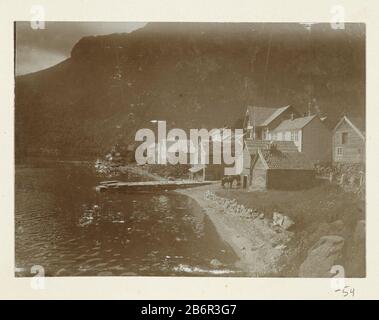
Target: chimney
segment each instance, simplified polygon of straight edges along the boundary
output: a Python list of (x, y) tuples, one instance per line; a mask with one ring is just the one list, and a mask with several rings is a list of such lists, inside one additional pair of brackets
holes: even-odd
[(294, 120), (294, 113), (291, 113), (291, 120)]

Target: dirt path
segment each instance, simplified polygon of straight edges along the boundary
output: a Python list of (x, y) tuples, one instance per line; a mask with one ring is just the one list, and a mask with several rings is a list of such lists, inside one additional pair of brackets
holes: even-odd
[(215, 226), (221, 238), (231, 246), (238, 256), (240, 260), (237, 265), (254, 276), (274, 275), (279, 273), (284, 267), (282, 258), (288, 249), (286, 245), (291, 239), (294, 233), (283, 230), (277, 231), (271, 226), (270, 219), (262, 217), (255, 218), (238, 213), (232, 213), (225, 209), (225, 205), (216, 200), (205, 198), (206, 191), (212, 192), (217, 190), (220, 186), (213, 185), (181, 190), (177, 190), (178, 193), (184, 194), (194, 199), (203, 209)]
[[(240, 259), (236, 265), (253, 276), (272, 276), (277, 275), (282, 271), (285, 266), (282, 258), (287, 254), (287, 244), (293, 236), (293, 233), (283, 230), (279, 232), (275, 230), (271, 225), (271, 220), (265, 217), (255, 218), (236, 212), (231, 212), (225, 209), (225, 205), (216, 200), (212, 200), (205, 197), (207, 192), (215, 193), (221, 186), (219, 185), (209, 185), (193, 188), (178, 190), (174, 191), (187, 196), (195, 200), (209, 217), (216, 229), (221, 239), (228, 243)], [(147, 172), (146, 169), (133, 166), (125, 166), (122, 170), (127, 170), (136, 174), (156, 180), (166, 180), (158, 175)], [(226, 200), (225, 198), (220, 198)]]

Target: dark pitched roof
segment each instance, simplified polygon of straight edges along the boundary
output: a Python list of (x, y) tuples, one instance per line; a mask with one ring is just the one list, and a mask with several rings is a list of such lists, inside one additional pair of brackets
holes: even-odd
[(247, 110), (247, 111), (249, 115), (250, 122), (254, 124), (256, 126), (265, 126), (269, 124), (271, 122), (283, 112), (291, 106), (287, 106), (278, 108), (267, 108), (263, 107), (249, 106)]
[(298, 150), (293, 141), (270, 141), (260, 140), (246, 139), (245, 141), (245, 145), (248, 151), (251, 155), (253, 155), (257, 153), (258, 149), (265, 150), (269, 150), (271, 145), (275, 145), (277, 149), (283, 152), (298, 152)]
[(260, 150), (259, 153), (266, 163), (269, 169), (295, 170), (315, 170), (312, 164), (305, 154), (300, 152), (282, 152), (278, 150)]
[(281, 114), (291, 106), (286, 106), (276, 109), (262, 124), (262, 126), (266, 126), (268, 125)]
[(249, 153), (253, 155), (254, 153), (255, 155), (258, 150), (259, 149), (268, 149), (270, 141), (248, 139), (247, 139), (245, 141), (245, 145)]
[(284, 120), (284, 121), (280, 123), (278, 127), (274, 129), (275, 132), (280, 131), (285, 131), (290, 130), (301, 129), (304, 127), (313, 120), (316, 116), (317, 115), (312, 115), (314, 116), (308, 116), (304, 117), (296, 118), (292, 120), (291, 119), (287, 120)]

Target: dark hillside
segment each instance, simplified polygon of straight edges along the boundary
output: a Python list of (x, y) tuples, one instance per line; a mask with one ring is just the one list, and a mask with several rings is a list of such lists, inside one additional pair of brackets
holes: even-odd
[(302, 112), (306, 111), (311, 99), (313, 111), (318, 110), (333, 122), (344, 112), (364, 117), (365, 105), (365, 30), (362, 24), (345, 24), (346, 30), (332, 30), (329, 24), (314, 25), (311, 32), (299, 24), (150, 23), (143, 28), (128, 34), (117, 34), (83, 38), (74, 46), (69, 59), (49, 69), (16, 78), (16, 154), (20, 157), (42, 151), (59, 155), (99, 155), (120, 139), (126, 142), (133, 140), (135, 130), (150, 125), (149, 121), (153, 119), (166, 120), (169, 126), (187, 128), (234, 126), (242, 116), (247, 105), (278, 106), (291, 104)]

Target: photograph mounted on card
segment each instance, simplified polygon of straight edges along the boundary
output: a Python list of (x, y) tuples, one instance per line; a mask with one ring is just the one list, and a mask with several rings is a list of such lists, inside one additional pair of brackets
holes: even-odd
[(44, 277), (83, 276), (159, 276), (349, 278), (366, 278), (365, 186), (366, 42), (366, 24), (344, 22), (344, 11), (335, 6), (331, 23), (247, 22), (130, 22), (45, 21), (44, 7), (35, 6), (32, 21), (14, 22), (15, 56), (15, 277), (33, 277), (40, 271)]

